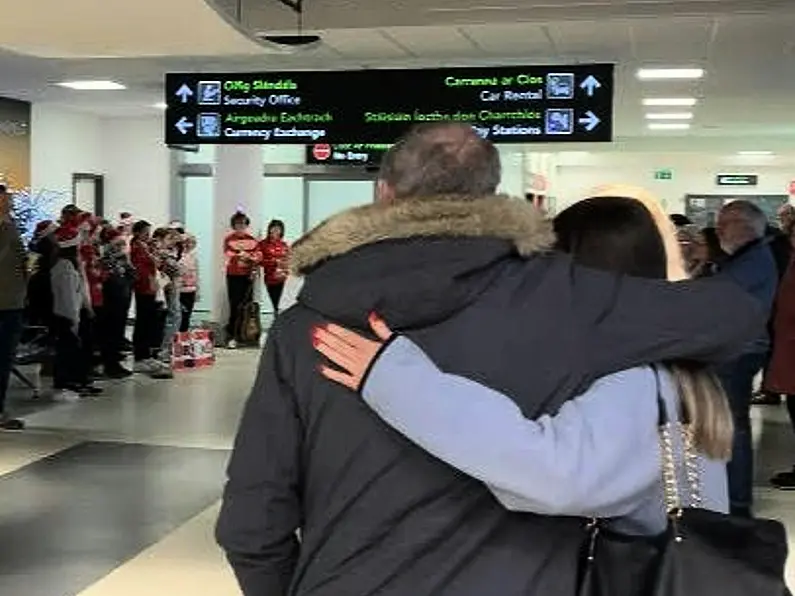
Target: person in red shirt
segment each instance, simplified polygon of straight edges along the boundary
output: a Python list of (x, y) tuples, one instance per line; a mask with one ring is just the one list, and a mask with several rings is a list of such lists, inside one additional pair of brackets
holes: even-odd
[(153, 351), (158, 338), (158, 311), (156, 302), (157, 286), (156, 277), (157, 273), (156, 260), (150, 248), (151, 234), (151, 223), (142, 220), (136, 222), (133, 226), (133, 234), (130, 245), (130, 259), (135, 270), (134, 292), (136, 313), (133, 337), (135, 372), (150, 372), (154, 366)]
[(81, 214), (80, 237), (78, 249), (79, 260), (86, 285), (86, 292), (90, 300), (92, 316), (87, 316), (81, 322), (81, 345), (84, 350), (84, 359), (92, 364), (92, 367), (98, 363), (96, 356), (99, 350), (102, 331), (96, 325), (97, 317), (102, 317), (104, 304), (103, 295), (103, 286), (106, 276), (100, 262), (99, 235), (101, 219), (90, 214)]
[(275, 315), (278, 315), (280, 302), (288, 275), (288, 268), (289, 246), (284, 240), (285, 226), (282, 220), (273, 219), (268, 226), (267, 236), (260, 242), (259, 248), (262, 258), (263, 278)]
[(233, 349), (237, 347), (242, 307), (253, 298), (254, 279), (261, 257), (259, 250), (259, 242), (249, 231), (250, 220), (244, 212), (235, 212), (230, 221), (230, 226), (232, 230), (224, 239), (224, 252), (226, 260), (226, 276), (229, 307), (229, 320), (226, 328), (227, 338), (227, 347)]

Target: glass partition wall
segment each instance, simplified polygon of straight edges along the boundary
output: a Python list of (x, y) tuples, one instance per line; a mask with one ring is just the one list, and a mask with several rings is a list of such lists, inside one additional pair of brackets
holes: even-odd
[[(375, 174), (358, 168), (329, 168), (305, 165), (305, 150), (303, 146), (263, 146), (263, 181), (260, 205), (261, 221), (252, 221), (252, 232), (262, 238), (270, 221), (277, 218), (285, 223), (287, 243), (292, 243), (323, 220), (346, 209), (374, 201)], [(214, 147), (205, 145), (200, 152), (185, 154), (177, 168), (181, 215), (187, 228), (198, 237), (199, 273), (202, 285), (196, 309), (199, 319), (211, 310), (211, 298), (217, 290), (207, 285), (213, 283), (214, 243), (221, 242), (221, 238), (215, 238), (213, 220), (215, 194), (213, 174)], [(264, 314), (271, 310), (267, 300), (262, 300)]]

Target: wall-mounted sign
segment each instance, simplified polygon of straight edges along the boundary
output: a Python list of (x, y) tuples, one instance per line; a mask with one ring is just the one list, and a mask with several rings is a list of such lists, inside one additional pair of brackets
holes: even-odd
[(661, 169), (654, 172), (654, 179), (660, 181), (668, 181), (673, 180), (673, 171), (670, 169)]
[(383, 156), (389, 148), (389, 144), (358, 144), (323, 144), (307, 145), (306, 150), (306, 164), (335, 165), (353, 165), (376, 166), (380, 165)]
[(754, 187), (758, 185), (758, 175), (752, 174), (719, 174), (716, 178), (716, 186), (747, 186)]
[(414, 124), (447, 121), (471, 123), (480, 135), (497, 143), (572, 142), (603, 142), (612, 140), (614, 66), (602, 65), (487, 67), (438, 69), (200, 74), (169, 74), (166, 78), (166, 144), (287, 144), (392, 143)]

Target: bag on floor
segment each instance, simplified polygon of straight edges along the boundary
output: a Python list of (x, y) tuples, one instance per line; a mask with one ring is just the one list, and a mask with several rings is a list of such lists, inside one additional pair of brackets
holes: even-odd
[(177, 370), (204, 368), (213, 365), (215, 361), (213, 333), (205, 329), (197, 329), (188, 332), (178, 333), (175, 337), (172, 355), (172, 369)]
[(238, 318), (239, 324), (237, 331), (237, 338), (241, 343), (251, 345), (259, 345), (260, 338), (262, 334), (262, 328), (260, 314), (260, 304), (253, 300), (253, 288), (247, 300), (241, 305)]

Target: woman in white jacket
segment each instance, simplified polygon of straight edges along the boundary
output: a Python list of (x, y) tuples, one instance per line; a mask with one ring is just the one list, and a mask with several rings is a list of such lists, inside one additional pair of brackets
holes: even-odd
[(62, 399), (69, 399), (77, 396), (98, 394), (100, 390), (92, 385), (89, 378), (90, 363), (85, 361), (80, 345), (79, 333), (81, 316), (93, 316), (86, 283), (80, 267), (78, 254), (79, 234), (77, 228), (63, 227), (56, 231), (54, 241), (50, 247), (53, 264), (49, 274), (52, 294), (53, 332), (55, 340), (54, 377), (54, 388)]

